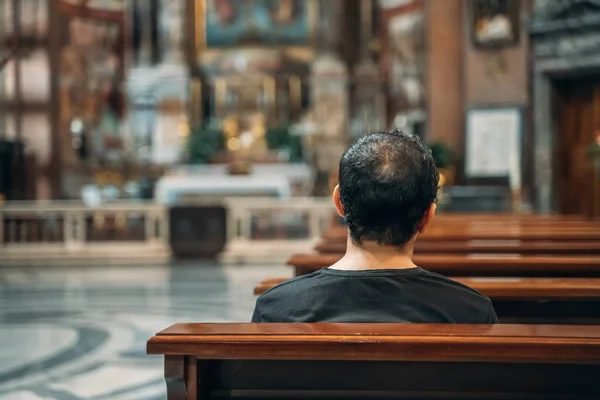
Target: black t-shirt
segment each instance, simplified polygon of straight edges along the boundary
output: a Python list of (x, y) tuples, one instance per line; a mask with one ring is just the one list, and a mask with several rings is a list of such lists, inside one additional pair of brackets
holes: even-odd
[(490, 299), (468, 287), (443, 276), (418, 268), (351, 271), (330, 269), (326, 268), (285, 282), (269, 290), (258, 298), (251, 322), (356, 322), (457, 323), (488, 324), (499, 323)]

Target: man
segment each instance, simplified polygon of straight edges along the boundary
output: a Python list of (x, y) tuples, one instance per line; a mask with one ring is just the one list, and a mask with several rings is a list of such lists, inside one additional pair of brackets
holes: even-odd
[(417, 137), (399, 131), (371, 133), (350, 147), (342, 157), (339, 170), (339, 183), (334, 189), (333, 200), (338, 213), (346, 219), (349, 232), (346, 254), (336, 263), (328, 268), (290, 280), (273, 288), (258, 298), (252, 322), (400, 322), (423, 323), (498, 323), (497, 318), (491, 302), (488, 298), (468, 287), (437, 274), (422, 269), (411, 262), (414, 244), (420, 234), (424, 233), (434, 218), (439, 175), (430, 151)]

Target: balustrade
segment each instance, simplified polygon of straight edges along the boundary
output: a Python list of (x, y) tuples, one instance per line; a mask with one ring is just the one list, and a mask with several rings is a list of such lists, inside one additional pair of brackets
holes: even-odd
[(121, 260), (150, 259), (157, 260), (169, 258), (167, 209), (163, 206), (155, 203), (139, 202), (121, 202), (109, 203), (91, 208), (76, 202), (12, 202), (0, 207), (0, 262), (6, 263), (41, 260), (45, 262), (75, 259), (106, 259)]
[[(185, 217), (170, 222), (167, 206), (152, 202), (124, 202), (106, 203), (92, 209), (77, 202), (50, 202), (9, 202), (0, 208), (0, 265), (30, 263), (34, 262), (62, 264), (69, 261), (128, 262), (167, 262), (171, 255), (169, 223), (215, 224), (210, 220), (188, 221)], [(225, 208), (227, 214), (226, 223), (227, 238), (225, 249), (220, 258), (224, 262), (283, 262), (294, 253), (310, 251), (330, 225), (334, 209), (330, 198), (314, 198), (230, 197), (216, 202), (211, 207), (220, 206)], [(196, 246), (201, 246), (204, 238), (191, 237), (187, 240), (197, 241)], [(179, 241), (185, 239), (177, 235)]]
[(223, 201), (228, 212), (227, 245), (221, 256), (221, 262), (245, 262), (278, 263), (283, 262), (292, 254), (302, 249), (309, 250), (313, 247), (322, 235), (330, 226), (334, 209), (330, 198), (311, 198), (307, 197), (295, 198), (243, 198), (228, 198)]

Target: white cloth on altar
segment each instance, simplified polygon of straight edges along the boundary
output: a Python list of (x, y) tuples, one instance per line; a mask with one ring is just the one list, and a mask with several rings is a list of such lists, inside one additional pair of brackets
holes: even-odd
[(158, 181), (155, 190), (155, 198), (158, 202), (169, 205), (178, 204), (183, 196), (200, 196), (205, 195), (209, 197), (269, 196), (282, 198), (289, 197), (293, 194), (293, 187), (299, 183), (312, 182), (313, 174), (311, 170), (306, 164), (254, 164), (252, 168), (252, 173), (248, 175), (229, 175), (227, 165), (205, 165), (176, 167)]
[(289, 180), (282, 176), (198, 176), (196, 177), (166, 177), (161, 179), (157, 184), (155, 191), (155, 198), (157, 202), (168, 205), (173, 205), (178, 203), (183, 195), (201, 195), (220, 196), (224, 197), (231, 196), (260, 196), (289, 197), (291, 193), (291, 188)]
[[(310, 167), (305, 164), (283, 164), (254, 164), (252, 167), (252, 174), (243, 177), (249, 177), (258, 175), (263, 176), (269, 175), (284, 176), (293, 181), (302, 180), (313, 180), (313, 173)], [(173, 167), (168, 173), (168, 176), (203, 176), (207, 175), (212, 176), (218, 175), (223, 176), (230, 176), (228, 172), (228, 166), (225, 164), (214, 164), (210, 165), (185, 165)]]

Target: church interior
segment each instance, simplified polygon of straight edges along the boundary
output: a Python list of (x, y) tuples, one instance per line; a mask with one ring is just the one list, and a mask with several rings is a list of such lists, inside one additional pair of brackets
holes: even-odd
[[(596, 0), (0, 0), (0, 344), (0, 400), (314, 399), (501, 399), (600, 399), (600, 151), (600, 3)], [(395, 129), (419, 137), (431, 151), (439, 176), (436, 219), (415, 244), (413, 262), (421, 268), (451, 278), (489, 297), (501, 323), (496, 325), (350, 324), (249, 324), (257, 298), (277, 285), (335, 264), (347, 251), (348, 229), (331, 201), (344, 151), (368, 133)]]

